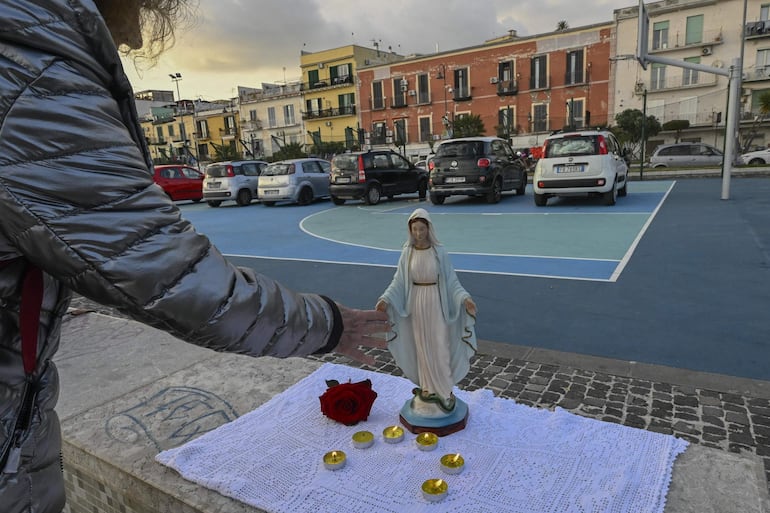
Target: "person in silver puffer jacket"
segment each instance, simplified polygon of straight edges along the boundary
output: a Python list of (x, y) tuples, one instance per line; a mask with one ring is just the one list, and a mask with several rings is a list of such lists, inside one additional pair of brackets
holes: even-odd
[[(184, 7), (184, 0), (0, 0), (0, 509), (4, 513), (47, 513), (61, 511), (65, 502), (60, 463), (60, 429), (54, 408), (59, 391), (57, 372), (51, 360), (58, 347), (62, 321), (73, 291), (189, 342), (220, 351), (286, 357), (334, 350), (367, 361), (357, 344), (384, 347), (384, 340), (364, 338), (367, 334), (387, 331), (386, 317), (378, 312), (349, 309), (319, 295), (297, 293), (262, 275), (230, 265), (206, 237), (196, 232), (151, 178), (151, 162), (136, 113), (131, 86), (123, 71), (116, 45), (141, 48), (140, 9)], [(37, 333), (30, 363), (22, 339), (31, 326)], [(40, 314), (23, 304), (34, 290)]]

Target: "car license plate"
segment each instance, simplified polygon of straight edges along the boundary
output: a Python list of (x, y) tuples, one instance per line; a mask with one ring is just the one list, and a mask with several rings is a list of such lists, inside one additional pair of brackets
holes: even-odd
[(213, 189), (217, 189), (220, 187), (221, 183), (219, 182), (209, 182), (207, 185), (208, 188)]
[(584, 171), (584, 165), (581, 164), (577, 165), (568, 165), (558, 166), (556, 170), (557, 173), (576, 173)]
[(347, 184), (351, 183), (351, 178), (349, 177), (337, 177), (335, 181), (335, 183), (342, 184)]
[(268, 195), (276, 195), (280, 192), (277, 190), (265, 190), (264, 189), (263, 194)]
[(464, 183), (465, 181), (465, 177), (447, 177), (446, 179), (446, 183)]

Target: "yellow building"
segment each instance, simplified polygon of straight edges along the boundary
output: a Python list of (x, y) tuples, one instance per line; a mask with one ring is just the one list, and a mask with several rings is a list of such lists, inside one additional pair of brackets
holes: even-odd
[(345, 148), (353, 148), (359, 146), (359, 125), (358, 121), (356, 71), (359, 67), (398, 61), (404, 58), (392, 52), (385, 52), (376, 48), (372, 49), (353, 45), (316, 52), (301, 52), (302, 87), (304, 104), (302, 115), (307, 133), (306, 142), (309, 148), (315, 147), (316, 153), (321, 149), (317, 146), (329, 143), (343, 143)]

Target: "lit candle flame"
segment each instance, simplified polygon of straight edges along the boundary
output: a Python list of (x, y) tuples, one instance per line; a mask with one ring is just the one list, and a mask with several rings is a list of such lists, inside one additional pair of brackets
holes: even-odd
[(443, 481), (442, 479), (438, 479), (435, 484), (436, 484), (436, 487), (440, 489), (443, 485)]
[(459, 453), (455, 455), (454, 456), (452, 459), (452, 463), (456, 463), (455, 464), (459, 461), (460, 455)]

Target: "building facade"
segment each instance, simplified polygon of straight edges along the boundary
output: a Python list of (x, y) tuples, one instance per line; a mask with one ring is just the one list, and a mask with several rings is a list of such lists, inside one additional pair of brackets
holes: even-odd
[(580, 127), (608, 124), (609, 61), (614, 29), (613, 22), (599, 24), (529, 37), (518, 37), (514, 31), (504, 37), (487, 41), (482, 45), (411, 58), (389, 64), (365, 66), (358, 73), (360, 125), (366, 131), (364, 141), (367, 148), (393, 144), (414, 160), (429, 154), (436, 142), (453, 136), (453, 125), (462, 117), (472, 115), (480, 117), (487, 135), (496, 135), (511, 140), (515, 146), (528, 147), (539, 145), (550, 132), (567, 126)]
[(288, 144), (305, 144), (305, 128), (301, 114), (303, 107), (303, 99), (300, 82), (290, 82), (283, 84), (263, 84), (261, 89), (238, 87), (239, 94), (238, 98), (242, 131), (243, 145), (249, 150), (244, 154), (252, 158), (270, 158)]
[[(746, 26), (743, 25), (744, 0), (666, 0), (644, 4), (649, 16), (648, 51), (650, 55), (705, 65), (717, 70), (727, 71), (737, 56), (744, 55), (740, 113), (739, 144), (747, 149), (753, 146), (766, 146), (770, 141), (767, 124), (760, 113), (759, 96), (770, 88), (770, 57), (770, 6), (759, 0), (746, 0)], [(728, 76), (664, 64), (650, 63), (645, 71), (636, 60), (638, 25), (638, 5), (614, 11), (617, 37), (612, 70), (611, 116), (628, 109), (638, 109), (656, 117), (661, 124), (685, 119), (690, 126), (682, 130), (665, 130), (647, 141), (647, 154), (659, 144), (680, 141), (706, 142), (722, 148), (727, 114)]]

